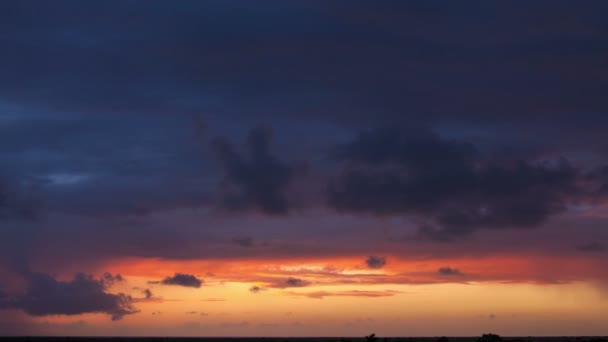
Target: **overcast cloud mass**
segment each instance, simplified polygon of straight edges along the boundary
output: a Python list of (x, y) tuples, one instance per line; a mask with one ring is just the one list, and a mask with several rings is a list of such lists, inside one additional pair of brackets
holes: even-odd
[[(0, 308), (40, 318), (96, 313), (124, 322), (145, 312), (146, 303), (171, 302), (171, 295), (156, 296), (157, 291), (203, 291), (224, 282), (247, 282), (242, 293), (262, 298), (276, 291), (285, 291), (298, 299), (394, 297), (403, 292), (389, 287), (334, 290), (314, 286), (502, 282), (548, 284), (584, 282), (608, 289), (608, 96), (608, 40), (607, 1), (532, 1), (528, 2), (358, 1), (47, 1), (24, 0), (0, 2)], [(137, 261), (171, 264), (145, 275), (133, 264)], [(203, 300), (230, 300), (210, 295)], [(415, 270), (402, 265), (421, 262)], [(517, 258), (530, 262), (513, 266)], [(108, 270), (124, 276), (103, 275)], [(193, 269), (194, 262), (208, 266)]]

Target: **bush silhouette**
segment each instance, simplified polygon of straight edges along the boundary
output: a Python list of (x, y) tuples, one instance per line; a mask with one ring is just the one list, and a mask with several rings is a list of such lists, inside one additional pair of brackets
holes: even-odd
[(378, 338), (376, 337), (375, 333), (373, 333), (370, 335), (365, 337), (366, 341), (367, 342), (376, 342)]
[(501, 342), (503, 341), (501, 337), (500, 336), (496, 334), (489, 333), (487, 334), (483, 334), (479, 339), (478, 337), (477, 342)]
[(449, 342), (449, 339), (447, 337), (443, 336), (441, 337), (439, 337), (436, 342)]

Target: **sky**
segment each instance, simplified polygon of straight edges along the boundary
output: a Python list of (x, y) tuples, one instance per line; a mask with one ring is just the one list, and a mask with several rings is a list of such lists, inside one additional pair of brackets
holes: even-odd
[(488, 331), (504, 335), (608, 335), (608, 96), (608, 26), (606, 1), (316, 1), (240, 1), (22, 0), (0, 2), (0, 335), (185, 336), (360, 336), (374, 332), (380, 336), (477, 336)]

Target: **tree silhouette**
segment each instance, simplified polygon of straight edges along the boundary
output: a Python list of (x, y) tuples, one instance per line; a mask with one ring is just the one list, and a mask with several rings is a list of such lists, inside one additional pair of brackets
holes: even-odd
[(487, 334), (483, 334), (479, 339), (478, 337), (477, 342), (501, 342), (503, 341), (501, 337), (500, 336), (496, 334), (489, 333)]

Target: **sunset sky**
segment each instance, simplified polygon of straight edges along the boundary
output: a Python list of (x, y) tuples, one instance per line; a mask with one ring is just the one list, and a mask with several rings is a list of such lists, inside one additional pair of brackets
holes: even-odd
[(473, 336), (488, 332), (504, 335), (608, 335), (608, 1), (444, 1), (210, 0), (206, 1), (106, 0), (84, 1), (0, 0), (0, 335), (205, 336), (360, 336), (374, 332), (380, 336)]

